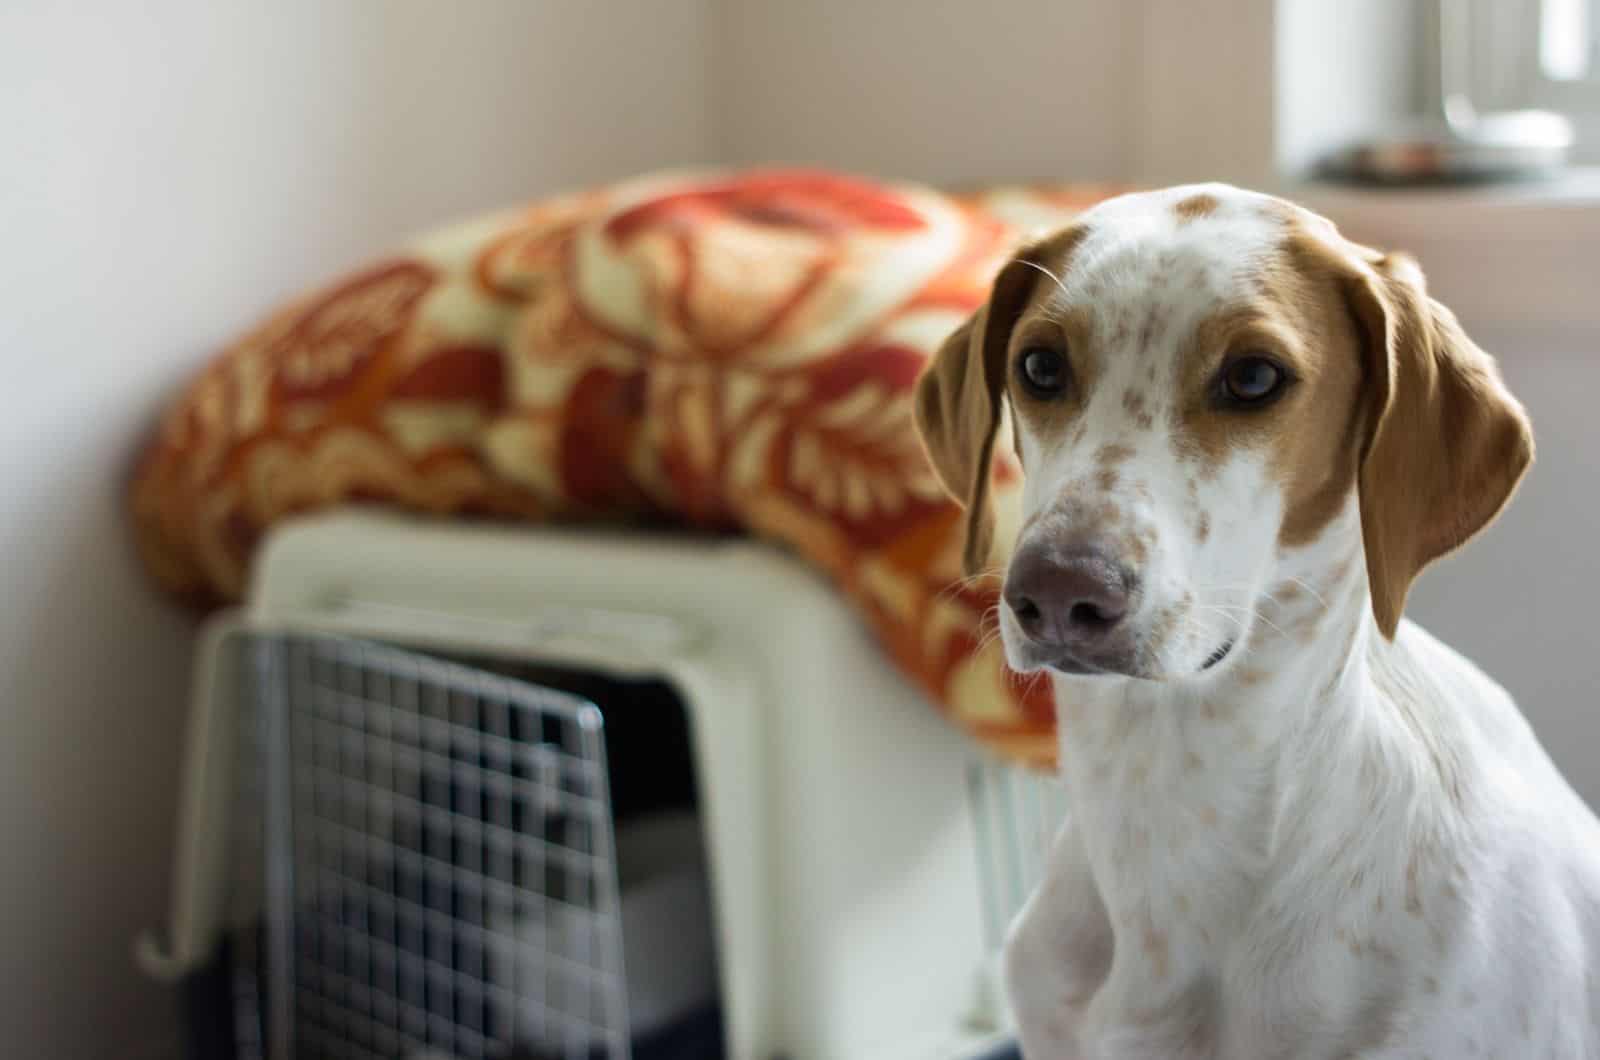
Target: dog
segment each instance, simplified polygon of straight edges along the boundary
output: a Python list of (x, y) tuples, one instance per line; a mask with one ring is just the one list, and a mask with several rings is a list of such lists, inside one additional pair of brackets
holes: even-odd
[(1401, 615), (1418, 572), (1483, 529), (1510, 499), (1535, 454), (1529, 421), (1491, 360), (1429, 294), (1415, 261), (1351, 243), (1326, 219), (1276, 198), (1221, 185), (1196, 185), (1112, 198), (1017, 254), (998, 272), (988, 302), (944, 343), (917, 385), (916, 419), (938, 477), (966, 508), (965, 566), (979, 572), (996, 550), (988, 484), (996, 437), (1009, 435), (1023, 469), (1022, 509), (1001, 592), (1000, 623), (1007, 661), (1020, 674), (1048, 673), (1059, 712), (1060, 768), (1072, 813), (1051, 847), (1043, 880), (1011, 927), (1004, 957), (1006, 988), (1029, 1060), (1442, 1060), (1600, 1057), (1600, 824), (1555, 768), (1503, 688)]

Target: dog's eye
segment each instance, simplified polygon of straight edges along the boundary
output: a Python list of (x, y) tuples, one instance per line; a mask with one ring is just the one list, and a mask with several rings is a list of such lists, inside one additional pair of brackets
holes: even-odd
[(1036, 397), (1047, 398), (1057, 396), (1065, 390), (1070, 378), (1070, 370), (1066, 359), (1060, 352), (1048, 347), (1029, 347), (1024, 350), (1018, 361), (1018, 375), (1025, 389)]
[(1280, 392), (1288, 380), (1287, 373), (1274, 361), (1262, 356), (1247, 356), (1233, 360), (1224, 367), (1221, 378), (1222, 390), (1226, 398), (1232, 403), (1246, 405), (1261, 404), (1274, 397)]

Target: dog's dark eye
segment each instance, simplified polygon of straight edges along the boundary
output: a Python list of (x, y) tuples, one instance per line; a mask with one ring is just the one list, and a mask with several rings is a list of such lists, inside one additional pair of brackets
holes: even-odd
[(1251, 405), (1264, 403), (1278, 394), (1288, 380), (1287, 373), (1274, 361), (1262, 356), (1245, 356), (1232, 361), (1224, 367), (1221, 380), (1223, 394), (1232, 404)]
[(1048, 347), (1030, 347), (1024, 349), (1018, 363), (1018, 375), (1025, 389), (1035, 396), (1045, 398), (1057, 396), (1065, 390), (1070, 378), (1070, 370), (1066, 359), (1060, 352)]

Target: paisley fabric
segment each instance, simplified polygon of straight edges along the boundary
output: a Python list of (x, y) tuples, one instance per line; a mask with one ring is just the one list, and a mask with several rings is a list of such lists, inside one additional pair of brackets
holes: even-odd
[[(853, 603), (899, 668), (975, 738), (1010, 759), (1043, 766), (1055, 756), (1049, 691), (1010, 674), (991, 632), (997, 582), (960, 578), (961, 514), (935, 481), (911, 424), (911, 389), (922, 366), (944, 337), (983, 301), (989, 280), (1027, 228), (1057, 224), (1117, 188), (997, 189), (959, 197), (810, 170), (660, 176), (559, 198), (448, 228), (281, 309), (220, 354), (172, 405), (137, 467), (131, 503), (141, 555), (166, 589), (207, 602), (241, 597), (254, 545), (278, 519), (347, 501), (378, 502), (418, 511), (527, 521), (608, 520), (755, 534), (786, 545), (824, 572)], [(1018, 471), (1006, 456), (996, 462), (995, 492), (1003, 509), (1015, 501)]]

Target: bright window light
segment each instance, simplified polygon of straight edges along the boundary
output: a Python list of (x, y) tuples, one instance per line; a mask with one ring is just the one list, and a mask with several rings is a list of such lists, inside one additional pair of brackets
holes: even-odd
[(1589, 76), (1594, 48), (1593, 28), (1595, 23), (1593, 8), (1600, 0), (1543, 0), (1539, 41), (1540, 61), (1544, 74), (1552, 80), (1565, 81), (1581, 80)]

